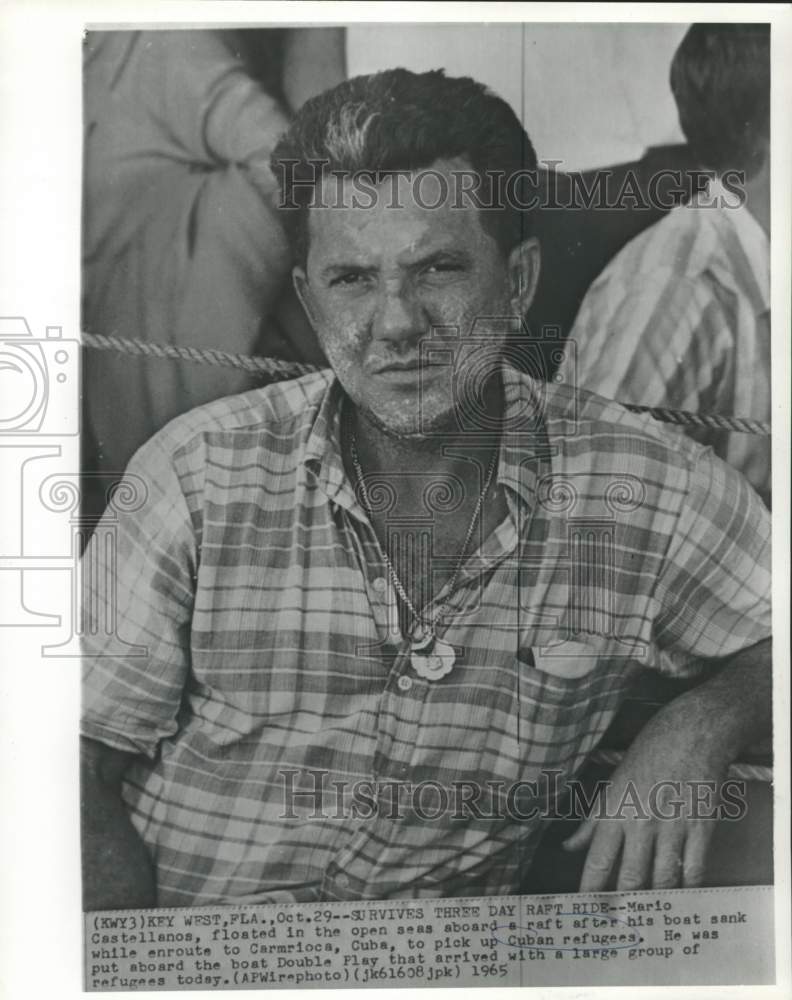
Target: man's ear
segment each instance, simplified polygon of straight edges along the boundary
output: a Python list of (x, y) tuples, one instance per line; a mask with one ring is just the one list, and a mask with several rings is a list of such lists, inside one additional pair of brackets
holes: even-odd
[(292, 282), (297, 296), (310, 323), (315, 332), (317, 327), (313, 305), (313, 299), (305, 270), (301, 265), (295, 265), (292, 269)]
[(508, 264), (511, 293), (511, 304), (515, 314), (524, 317), (534, 298), (538, 284), (541, 264), (540, 246), (538, 240), (534, 237), (530, 237), (514, 247), (510, 253)]

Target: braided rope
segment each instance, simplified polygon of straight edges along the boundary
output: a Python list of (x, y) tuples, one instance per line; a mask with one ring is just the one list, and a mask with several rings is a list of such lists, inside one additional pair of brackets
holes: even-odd
[[(730, 766), (728, 773), (730, 779), (768, 783), (773, 783), (773, 771), (771, 767), (737, 762)], [(624, 754), (620, 751), (599, 749), (593, 753), (589, 759), (594, 763), (615, 766), (621, 763)]]
[[(185, 360), (198, 363), (244, 370), (251, 373), (270, 376), (278, 380), (292, 379), (320, 370), (317, 366), (269, 357), (258, 357), (212, 349), (161, 344), (84, 332), (81, 337), (83, 345), (92, 349), (116, 351), (134, 356), (151, 357), (175, 360)], [(686, 411), (633, 404), (621, 403), (628, 411), (646, 413), (658, 421), (676, 425), (710, 428), (766, 436), (770, 434), (770, 424), (749, 418), (697, 413)]]
[(251, 373), (271, 375), (282, 380), (296, 378), (319, 369), (315, 366), (268, 357), (258, 357), (212, 349), (161, 344), (84, 332), (81, 336), (83, 345), (93, 349), (118, 351), (129, 355), (191, 361), (198, 363), (244, 370)]
[(758, 435), (770, 435), (770, 424), (749, 418), (709, 414), (701, 414), (687, 411), (625, 403), (620, 403), (628, 410), (638, 413), (646, 413), (658, 421), (676, 425), (723, 429), (736, 432)]

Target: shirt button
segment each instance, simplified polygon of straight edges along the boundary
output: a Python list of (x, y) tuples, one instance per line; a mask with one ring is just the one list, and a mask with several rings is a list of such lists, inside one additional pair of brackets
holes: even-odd
[(386, 590), (387, 586), (387, 582), (384, 577), (376, 577), (373, 582), (373, 588), (378, 592), (382, 593)]
[(410, 690), (413, 685), (413, 681), (409, 676), (403, 675), (398, 678), (397, 685), (402, 692), (406, 692)]
[(344, 873), (340, 873), (336, 879), (336, 884), (340, 887), (345, 889), (349, 887), (350, 881), (349, 877)]

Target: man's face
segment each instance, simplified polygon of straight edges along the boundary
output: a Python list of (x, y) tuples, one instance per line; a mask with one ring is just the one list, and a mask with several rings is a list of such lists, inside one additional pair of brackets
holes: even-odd
[[(476, 330), (476, 344), (466, 343), (477, 317), (503, 317), (513, 315), (509, 262), (492, 236), (482, 228), (479, 210), (472, 206), (453, 208), (454, 190), (449, 170), (469, 168), (465, 160), (439, 161), (431, 168), (448, 178), (448, 197), (435, 209), (444, 189), (433, 176), (424, 176), (417, 204), (410, 179), (401, 178), (397, 208), (393, 207), (395, 178), (387, 178), (377, 189), (377, 202), (371, 207), (353, 207), (351, 181), (346, 180), (345, 198), (337, 198), (335, 180), (326, 183), (323, 204), (333, 207), (309, 209), (308, 228), (309, 246), (305, 269), (294, 268), (295, 284), (329, 361), (347, 394), (364, 413), (386, 432), (402, 437), (456, 425), (453, 370), (472, 358), (477, 366), (483, 363), (480, 325)], [(419, 367), (419, 343), (435, 326), (458, 329), (461, 340), (448, 340), (445, 347), (455, 346), (455, 362)], [(503, 340), (493, 334), (490, 352), (499, 354)], [(435, 334), (430, 343), (445, 346)]]

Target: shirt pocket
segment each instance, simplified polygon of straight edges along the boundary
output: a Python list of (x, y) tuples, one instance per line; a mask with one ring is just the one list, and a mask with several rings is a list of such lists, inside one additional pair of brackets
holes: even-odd
[(600, 644), (587, 643), (579, 640), (566, 640), (554, 646), (537, 646), (521, 647), (518, 651), (518, 657), (521, 661), (530, 663), (541, 672), (555, 678), (572, 680), (582, 678), (596, 670), (603, 656), (603, 651)]
[(537, 747), (546, 747), (543, 766), (576, 767), (584, 755), (597, 745), (629, 691), (637, 669), (636, 662), (613, 645), (613, 641), (596, 635), (579, 636), (550, 646), (528, 644), (535, 636), (520, 637), (516, 654), (519, 677), (519, 717), (522, 730)]

